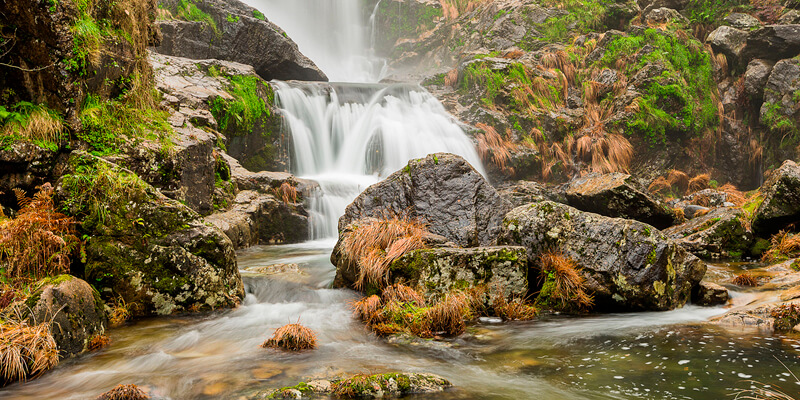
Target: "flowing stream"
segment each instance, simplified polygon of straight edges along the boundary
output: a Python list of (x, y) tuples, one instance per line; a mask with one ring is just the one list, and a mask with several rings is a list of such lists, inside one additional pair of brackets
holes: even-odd
[[(739, 388), (748, 388), (750, 379), (778, 385), (793, 394), (799, 390), (795, 379), (780, 363), (795, 367), (800, 343), (796, 338), (722, 329), (704, 322), (725, 309), (689, 306), (670, 312), (614, 314), (578, 318), (553, 316), (538, 321), (499, 324), (491, 320), (480, 321), (461, 337), (445, 341), (403, 341), (389, 343), (372, 335), (352, 317), (348, 304), (358, 296), (354, 291), (329, 288), (335, 272), (328, 258), (336, 237), (336, 222), (346, 206), (359, 192), (406, 164), (408, 160), (441, 150), (462, 155), (478, 169), (482, 168), (472, 144), (435, 98), (417, 85), (377, 85), (384, 63), (371, 56), (365, 45), (369, 38), (359, 0), (247, 0), (288, 32), (311, 59), (337, 83), (272, 82), (293, 140), (293, 173), (320, 182), (322, 195), (311, 200), (313, 240), (301, 244), (277, 246), (257, 246), (237, 253), (247, 295), (241, 307), (200, 316), (153, 318), (109, 331), (111, 347), (65, 361), (40, 379), (0, 390), (0, 398), (31, 399), (89, 399), (119, 384), (133, 383), (148, 388), (154, 396), (175, 399), (240, 399), (268, 389), (295, 384), (304, 380), (347, 374), (399, 371), (437, 373), (452, 381), (456, 388), (428, 399), (723, 399)], [(320, 349), (293, 354), (258, 347), (278, 326), (298, 321), (316, 331)], [(260, 276), (247, 269), (278, 263), (297, 263), (300, 271)], [(726, 267), (714, 268), (714, 277), (721, 281), (733, 273)], [(739, 303), (747, 296), (732, 293)]]

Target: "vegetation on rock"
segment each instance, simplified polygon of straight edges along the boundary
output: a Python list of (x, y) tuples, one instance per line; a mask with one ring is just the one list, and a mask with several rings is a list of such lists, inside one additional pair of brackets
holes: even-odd
[(313, 349), (317, 348), (317, 341), (316, 336), (310, 329), (299, 324), (295, 323), (282, 326), (276, 330), (273, 336), (265, 341), (261, 346), (265, 348), (273, 348), (292, 351), (297, 351)]

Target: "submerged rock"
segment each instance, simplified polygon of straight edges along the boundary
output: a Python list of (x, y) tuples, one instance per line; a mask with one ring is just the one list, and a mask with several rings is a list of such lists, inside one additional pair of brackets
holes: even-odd
[(526, 246), (530, 258), (535, 262), (537, 256), (546, 251), (558, 251), (576, 262), (582, 269), (587, 281), (587, 288), (595, 297), (595, 310), (667, 310), (683, 306), (690, 298), (692, 288), (701, 280), (705, 273), (705, 265), (675, 242), (671, 240), (652, 226), (636, 221), (612, 218), (581, 211), (565, 205), (546, 201), (516, 208), (507, 214), (504, 221), (504, 229), (499, 238), (500, 243)]
[(748, 229), (745, 215), (742, 210), (731, 208), (718, 208), (711, 210), (702, 216), (691, 219), (685, 223), (665, 229), (663, 233), (675, 240), (690, 252), (702, 258), (740, 258), (750, 247), (752, 240), (752, 235)]
[(592, 174), (575, 179), (568, 184), (566, 191), (566, 196), (568, 204), (581, 210), (600, 214), (605, 216), (632, 219), (647, 223), (657, 228), (662, 229), (673, 225), (675, 221), (674, 212), (669, 208), (639, 189), (630, 175), (619, 173), (610, 173), (608, 174)]
[(786, 160), (779, 169), (773, 171), (768, 180), (762, 185), (761, 189), (763, 200), (756, 210), (752, 225), (755, 233), (761, 236), (771, 235), (791, 224), (800, 221), (800, 168), (794, 161)]
[(345, 213), (339, 220), (339, 232), (343, 231), (348, 225), (362, 218), (384, 216), (388, 214), (401, 215), (406, 214), (412, 218), (417, 218), (428, 225), (429, 232), (443, 236), (463, 247), (489, 245), (500, 228), (504, 214), (510, 207), (487, 181), (464, 159), (453, 154), (437, 153), (420, 159), (410, 161), (406, 167), (392, 174), (384, 180), (369, 187), (363, 192), (346, 208)]
[(35, 290), (26, 301), (24, 313), (29, 313), (29, 318), (34, 323), (40, 323), (50, 321), (52, 335), (57, 344), (60, 356), (65, 357), (78, 354), (85, 350), (88, 342), (91, 338), (104, 332), (107, 322), (107, 317), (104, 305), (97, 291), (85, 281), (70, 275), (60, 275), (53, 277), (47, 278), (36, 284)]

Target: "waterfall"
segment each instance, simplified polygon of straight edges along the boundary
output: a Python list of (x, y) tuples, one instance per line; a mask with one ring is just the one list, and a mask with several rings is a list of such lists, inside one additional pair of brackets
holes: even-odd
[(283, 28), (298, 45), (301, 51), (318, 65), (334, 83), (272, 81), (277, 103), (292, 141), (292, 172), (297, 176), (317, 181), (322, 192), (309, 199), (312, 239), (337, 238), (337, 222), (348, 204), (367, 187), (406, 165), (410, 159), (419, 158), (435, 152), (450, 152), (463, 157), (483, 174), (482, 166), (473, 144), (437, 99), (417, 84), (376, 84), (386, 72), (386, 62), (373, 56), (369, 30), (374, 30), (376, 4), (369, 19), (369, 28), (362, 14), (363, 0), (245, 0), (250, 5), (260, 9), (270, 20)]

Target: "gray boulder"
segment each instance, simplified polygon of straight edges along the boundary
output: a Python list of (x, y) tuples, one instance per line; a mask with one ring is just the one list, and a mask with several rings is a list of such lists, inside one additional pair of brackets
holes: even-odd
[(764, 101), (760, 110), (761, 123), (769, 128), (774, 132), (781, 134), (800, 129), (800, 97), (796, 94), (800, 92), (800, 59), (796, 58), (778, 61), (772, 70), (764, 90)]
[(636, 0), (637, 3), (642, 12), (642, 15), (647, 15), (651, 10), (661, 8), (669, 8), (677, 10), (681, 10), (686, 7), (690, 0)]
[(748, 31), (761, 26), (761, 24), (759, 20), (751, 15), (743, 13), (732, 13), (724, 18), (724, 22), (733, 27), (737, 29)]
[(744, 85), (745, 93), (754, 101), (758, 104), (762, 102), (764, 94), (764, 90), (773, 68), (775, 64), (773, 61), (761, 59), (754, 59), (749, 62), (744, 77)]
[(649, 24), (660, 24), (669, 23), (688, 24), (689, 20), (677, 11), (678, 10), (663, 7), (661, 8), (656, 8), (649, 11), (644, 18), (645, 22)]
[(581, 210), (600, 214), (606, 216), (633, 219), (650, 224), (660, 229), (673, 225), (675, 221), (674, 212), (668, 207), (648, 195), (645, 191), (641, 190), (630, 175), (619, 173), (611, 173), (607, 174), (591, 174), (575, 179), (568, 184), (566, 191), (566, 196), (568, 204)]
[(730, 298), (728, 290), (717, 284), (711, 282), (701, 281), (695, 288), (692, 295), (692, 303), (703, 306), (710, 306), (726, 304)]
[(738, 64), (741, 58), (741, 54), (747, 43), (748, 37), (748, 33), (742, 30), (723, 25), (719, 27), (708, 35), (706, 40), (715, 52), (725, 54), (731, 64)]
[(751, 32), (748, 34), (745, 47), (741, 53), (742, 59), (746, 61), (756, 58), (775, 60), (775, 61), (794, 57), (800, 53), (800, 25), (795, 24), (793, 25), (769, 25)]
[(502, 184), (497, 187), (498, 192), (501, 197), (515, 207), (534, 202), (548, 200), (562, 203), (566, 203), (566, 199), (563, 186), (552, 187), (538, 182), (528, 181), (518, 181), (514, 182), (507, 182)]
[(387, 214), (404, 214), (428, 224), (428, 228), (432, 233), (440, 235), (464, 247), (482, 246), (491, 244), (502, 223), (503, 216), (510, 207), (487, 181), (463, 158), (449, 153), (435, 153), (421, 159), (411, 160), (405, 168), (392, 174), (384, 180), (369, 187), (356, 198), (346, 209), (338, 224), (340, 233), (350, 224), (362, 218), (383, 216)]
[(702, 216), (689, 220), (685, 223), (665, 229), (663, 233), (680, 244), (689, 251), (699, 257), (708, 259), (727, 258), (740, 258), (750, 247), (752, 240), (752, 236), (747, 227), (747, 218), (740, 209), (728, 208), (716, 208)]
[(783, 25), (796, 24), (800, 24), (800, 11), (796, 10), (790, 10), (781, 16), (777, 23)]
[(546, 201), (539, 203), (517, 207), (506, 215), (503, 230), (498, 239), (498, 243), (520, 245), (527, 248), (530, 260), (535, 260), (538, 255), (546, 251), (556, 251), (575, 261), (581, 268), (587, 280), (587, 288), (595, 297), (595, 310), (667, 310), (683, 306), (690, 298), (692, 288), (704, 277), (706, 266), (701, 261), (652, 226), (636, 221), (612, 218), (586, 212), (561, 204)]
[[(264, 19), (256, 18), (255, 9), (235, 0), (207, 0), (193, 4), (212, 19), (214, 24), (203, 21), (158, 20), (157, 24), (163, 35), (163, 39), (155, 51), (162, 54), (197, 59), (216, 59), (232, 61), (253, 66), (258, 74), (266, 80), (278, 79), (283, 80), (328, 81), (326, 75), (309, 59), (300, 52), (296, 44), (276, 25)], [(178, 0), (160, 0), (160, 7), (177, 16), (182, 3)]]
[(773, 234), (790, 224), (800, 222), (800, 168), (794, 161), (786, 160), (779, 169), (774, 171), (760, 189), (763, 200), (756, 210), (752, 226), (755, 233), (763, 237)]
[(58, 346), (60, 357), (66, 357), (78, 354), (84, 351), (89, 340), (93, 337), (104, 333), (107, 322), (107, 317), (103, 303), (97, 291), (85, 281), (70, 275), (60, 275), (44, 279), (35, 285), (35, 290), (26, 301), (26, 310), (32, 323), (39, 323), (50, 321), (52, 334)]

